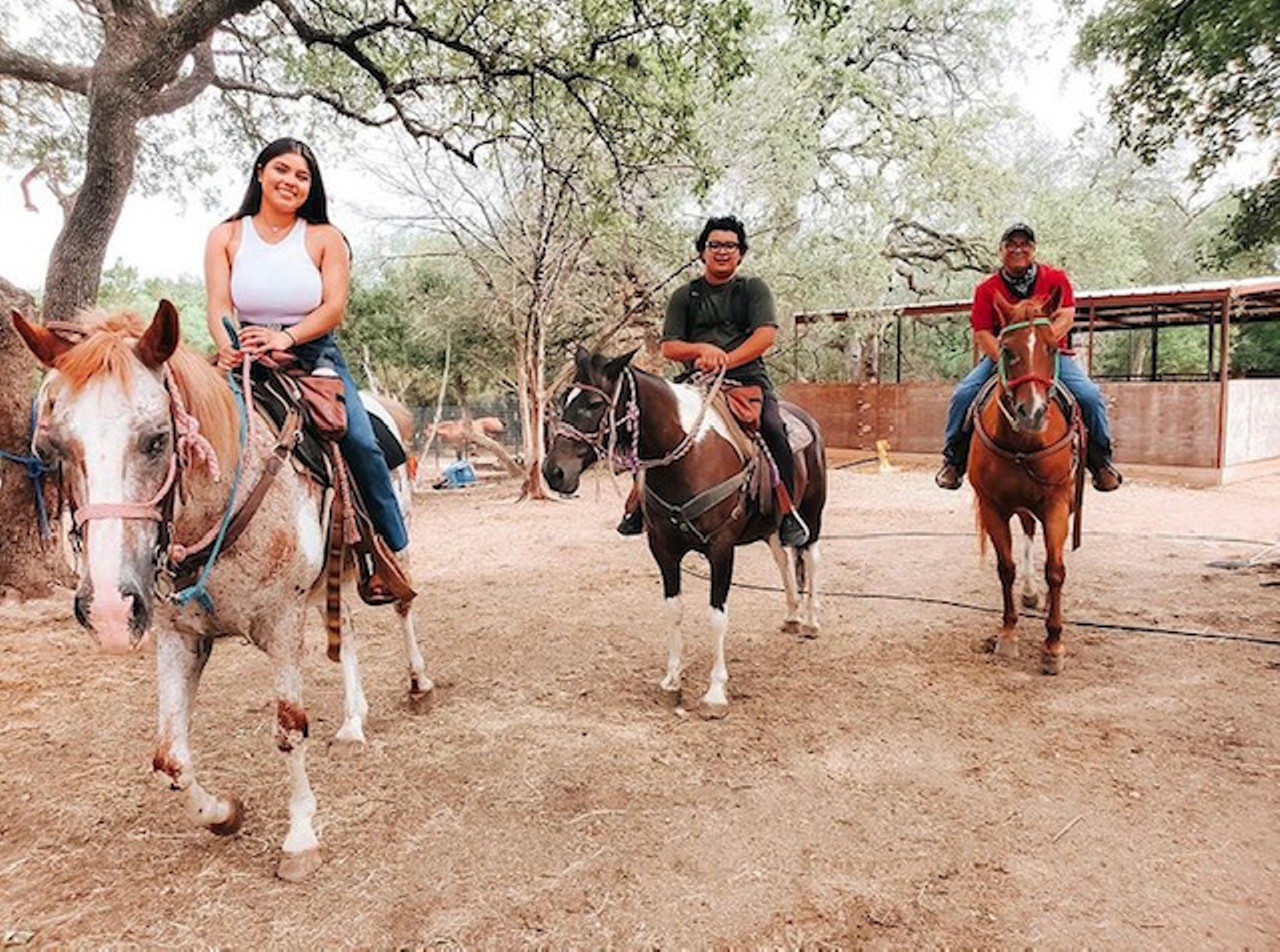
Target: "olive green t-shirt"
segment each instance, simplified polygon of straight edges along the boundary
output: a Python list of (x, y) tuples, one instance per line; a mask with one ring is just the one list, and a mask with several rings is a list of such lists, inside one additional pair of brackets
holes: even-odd
[[(761, 278), (737, 276), (724, 284), (712, 285), (701, 277), (679, 288), (671, 297), (668, 303), (663, 331), (663, 340), (679, 340), (691, 343), (710, 343), (729, 353), (746, 341), (756, 329), (766, 326), (778, 326), (772, 294), (766, 283)], [(759, 358), (728, 371), (726, 376), (733, 379), (772, 387), (763, 360)], [(686, 362), (686, 370), (693, 370), (693, 363)]]

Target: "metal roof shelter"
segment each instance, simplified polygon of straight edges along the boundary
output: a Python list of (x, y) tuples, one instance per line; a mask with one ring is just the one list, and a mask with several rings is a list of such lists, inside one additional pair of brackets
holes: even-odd
[[(1213, 377), (1215, 367), (1214, 350), (1226, 354), (1230, 325), (1280, 321), (1280, 274), (1243, 279), (1229, 279), (1184, 284), (1077, 292), (1075, 333), (1087, 332), (1090, 338), (1087, 350), (1092, 373), (1092, 334), (1120, 330), (1151, 330), (1156, 343), (1160, 328), (1199, 326), (1221, 329), (1217, 345), (1211, 332), (1207, 337), (1207, 377)], [(908, 318), (967, 314), (971, 306), (971, 299), (913, 303), (856, 310), (836, 310), (796, 313), (793, 318), (797, 327), (825, 320), (840, 322), (855, 316), (881, 315)], [(1216, 362), (1224, 380), (1229, 370), (1229, 360)], [(1151, 379), (1157, 379), (1156, 361), (1153, 357)]]
[[(1149, 372), (1107, 381), (1105, 387), (1124, 438), (1120, 456), (1141, 463), (1212, 471), (1215, 479), (1225, 480), (1227, 471), (1256, 472), (1264, 462), (1272, 469), (1280, 460), (1280, 381), (1264, 379), (1266, 374), (1249, 374), (1260, 379), (1231, 379), (1230, 328), (1235, 325), (1280, 321), (1280, 274), (1173, 285), (1076, 292), (1075, 342), (1092, 374), (1094, 335), (1120, 331), (1150, 333), (1151, 353)], [(857, 449), (873, 435), (892, 436), (906, 452), (932, 448), (952, 383), (902, 382), (902, 327), (905, 320), (967, 315), (971, 302), (967, 299), (872, 308), (800, 313), (794, 316), (797, 335), (805, 325), (867, 317), (896, 318), (898, 342), (895, 382), (878, 381), (872, 384), (794, 384), (789, 387), (826, 426), (845, 431), (844, 441)], [(1207, 359), (1202, 373), (1160, 374), (1157, 357), (1161, 329), (1204, 327)]]

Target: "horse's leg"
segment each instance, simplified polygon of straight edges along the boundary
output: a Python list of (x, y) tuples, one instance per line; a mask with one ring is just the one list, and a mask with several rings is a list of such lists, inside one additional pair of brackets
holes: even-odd
[(1033, 517), (1025, 513), (1020, 513), (1019, 517), (1023, 529), (1022, 540), (1022, 553), (1020, 574), (1022, 579), (1021, 603), (1024, 608), (1032, 609), (1038, 607), (1039, 601), (1039, 596), (1035, 586), (1034, 561), (1034, 540), (1036, 523)]
[(286, 756), (291, 784), (289, 808), (290, 824), (283, 846), (283, 855), (277, 871), (279, 878), (292, 882), (303, 881), (322, 864), (318, 838), (312, 825), (317, 803), (306, 772), (306, 742), (309, 732), (308, 718), (302, 703), (301, 659), (303, 654), (302, 621), (299, 613), (292, 613), (277, 621), (273, 633), (258, 642), (266, 645), (276, 667), (277, 710), (275, 735), (277, 748)]
[(805, 622), (801, 629), (802, 633), (809, 637), (816, 637), (820, 629), (818, 617), (820, 601), (816, 584), (816, 571), (820, 559), (819, 542), (813, 541), (798, 553), (803, 563), (804, 587)]
[(335, 740), (350, 743), (365, 743), (363, 724), (368, 715), (369, 707), (363, 690), (357, 657), (356, 632), (350, 605), (350, 597), (356, 594), (353, 585), (345, 585), (341, 609), (340, 657), (344, 684), (344, 723), (335, 735)]
[(661, 555), (654, 551), (663, 582), (664, 608), (669, 629), (667, 669), (659, 685), (665, 700), (672, 708), (678, 706), (681, 700), (682, 662), (683, 640), (680, 558)]
[(1065, 501), (1045, 514), (1044, 529), (1046, 556), (1045, 577), (1048, 587), (1048, 596), (1045, 621), (1047, 636), (1043, 649), (1042, 667), (1045, 674), (1058, 674), (1062, 669), (1065, 657), (1065, 648), (1061, 639), (1063, 623), (1062, 604), (1062, 589), (1065, 579), (1064, 549), (1070, 521), (1070, 509)]
[(401, 623), (409, 669), (409, 702), (411, 710), (422, 710), (429, 706), (434, 694), (434, 683), (426, 674), (424, 660), (417, 641), (411, 608), (412, 602), (397, 602), (395, 609)]
[(167, 778), (170, 789), (186, 793), (188, 813), (193, 820), (218, 835), (229, 835), (239, 830), (243, 817), (243, 805), (236, 796), (220, 797), (205, 790), (196, 779), (189, 741), (191, 710), (197, 691), (199, 680), (212, 648), (212, 638), (187, 638), (171, 630), (157, 634), (156, 647), (158, 693), (158, 740), (152, 768)]
[(776, 533), (768, 537), (767, 542), (782, 578), (787, 608), (786, 616), (780, 630), (785, 633), (797, 634), (801, 631), (800, 614), (800, 606), (798, 597), (795, 564), (789, 550), (781, 545)]
[(1013, 593), (1016, 576), (1016, 566), (1013, 558), (1011, 528), (1008, 519), (999, 515), (992, 506), (980, 502), (980, 513), (983, 526), (991, 540), (996, 553), (998, 574), (1002, 585), (1003, 607), (1003, 617), (1002, 626), (995, 639), (993, 650), (996, 655), (1004, 657), (1014, 657), (1017, 653), (1015, 628), (1018, 616)]
[(726, 688), (728, 677), (725, 659), (725, 643), (728, 624), (727, 607), (727, 598), (731, 583), (735, 551), (730, 543), (708, 553), (710, 568), (710, 590), (709, 619), (714, 645), (714, 659), (708, 690), (701, 701), (701, 713), (706, 718), (721, 718), (728, 712), (728, 702)]

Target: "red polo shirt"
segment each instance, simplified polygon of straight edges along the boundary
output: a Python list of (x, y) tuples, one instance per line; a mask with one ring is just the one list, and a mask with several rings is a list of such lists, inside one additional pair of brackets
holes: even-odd
[[(971, 314), (971, 326), (974, 331), (982, 330), (999, 335), (1000, 321), (994, 305), (995, 296), (997, 292), (1012, 304), (1017, 300), (997, 272), (982, 282), (975, 288)], [(1061, 293), (1060, 307), (1073, 307), (1075, 303), (1073, 288), (1065, 271), (1042, 264), (1038, 264), (1035, 284), (1029, 297), (1041, 299), (1047, 298), (1053, 288), (1057, 287)], [(1059, 340), (1059, 347), (1066, 353), (1070, 353), (1068, 335)]]

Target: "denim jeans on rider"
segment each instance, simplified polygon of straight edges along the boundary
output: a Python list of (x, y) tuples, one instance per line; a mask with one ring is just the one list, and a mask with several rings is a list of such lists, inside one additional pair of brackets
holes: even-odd
[[(1059, 381), (1074, 395), (1080, 406), (1090, 443), (1103, 458), (1110, 458), (1112, 450), (1110, 429), (1102, 392), (1073, 358), (1063, 355), (1059, 362)], [(943, 454), (945, 459), (955, 465), (962, 471), (967, 467), (970, 434), (963, 429), (964, 419), (968, 408), (995, 369), (995, 363), (984, 355), (975, 367), (956, 387), (949, 402)]]
[(334, 337), (330, 335), (300, 345), (294, 349), (301, 362), (313, 370), (325, 367), (332, 369), (344, 382), (348, 429), (339, 445), (376, 530), (395, 552), (408, 546), (409, 538), (391, 480), (388, 464), (376, 439), (368, 413), (360, 399), (358, 389)]

